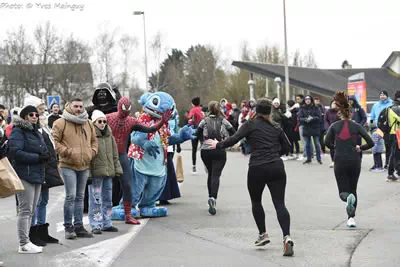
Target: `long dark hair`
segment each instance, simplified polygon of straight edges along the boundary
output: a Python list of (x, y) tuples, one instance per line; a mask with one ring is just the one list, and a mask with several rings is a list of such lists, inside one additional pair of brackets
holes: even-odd
[(336, 104), (338, 110), (338, 114), (341, 119), (347, 119), (345, 120), (351, 119), (352, 115), (352, 108), (348, 101), (348, 96), (346, 92), (342, 91), (337, 91), (334, 97), (334, 100)]
[(224, 116), (223, 112), (221, 110), (221, 106), (219, 102), (215, 101), (210, 101), (208, 105), (208, 106), (209, 115), (214, 115), (218, 117), (219, 116)]

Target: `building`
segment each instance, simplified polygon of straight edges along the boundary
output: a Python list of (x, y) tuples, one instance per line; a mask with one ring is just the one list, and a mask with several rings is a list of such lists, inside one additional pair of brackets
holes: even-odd
[(91, 96), (93, 93), (93, 77), (91, 65), (88, 63), (79, 63), (75, 64), (49, 64), (45, 65), (41, 64), (5, 65), (0, 65), (0, 102), (8, 106), (21, 106), (23, 102), (23, 98), (26, 92), (46, 99), (46, 95), (60, 95), (63, 103), (69, 101), (75, 97), (80, 97), (87, 103), (91, 103)]
[[(364, 72), (367, 90), (367, 103), (371, 104), (375, 102), (379, 99), (379, 94), (381, 90), (387, 90), (391, 97), (396, 90), (400, 90), (400, 52), (394, 51), (380, 68), (366, 68), (354, 69), (350, 68), (340, 69), (318, 69), (289, 66), (289, 79), (290, 85), (297, 88), (296, 92), (291, 89), (291, 98), (297, 92), (307, 93), (309, 92), (314, 95), (318, 95), (327, 105), (334, 94), (338, 90), (347, 90), (348, 78), (353, 75)], [(260, 75), (273, 80), (279, 76), (283, 82), (285, 77), (284, 65), (268, 64), (251, 62), (235, 61), (231, 64), (243, 70)], [(282, 89), (284, 92), (284, 85)]]

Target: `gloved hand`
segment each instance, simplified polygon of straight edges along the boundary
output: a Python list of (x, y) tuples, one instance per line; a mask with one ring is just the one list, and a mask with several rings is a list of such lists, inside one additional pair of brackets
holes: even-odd
[(39, 161), (40, 163), (44, 163), (48, 161), (50, 158), (50, 156), (48, 152), (43, 153), (39, 154)]
[(305, 120), (306, 124), (307, 123), (311, 122), (313, 118), (310, 116), (308, 116)]
[(179, 134), (180, 136), (180, 138), (183, 142), (189, 140), (193, 140), (197, 138), (196, 133), (197, 135), (197, 130), (192, 127), (194, 126), (190, 126), (186, 125), (181, 130)]
[(181, 147), (179, 143), (177, 146), (177, 153), (181, 153)]
[(155, 142), (151, 141), (147, 141), (143, 146), (143, 149), (147, 152), (148, 152), (150, 156), (154, 157), (155, 160), (157, 158), (157, 154), (160, 154), (159, 148), (157, 144)]
[(173, 113), (173, 111), (171, 110), (166, 111), (163, 115), (161, 121), (162, 119), (163, 124), (167, 123), (171, 118)]

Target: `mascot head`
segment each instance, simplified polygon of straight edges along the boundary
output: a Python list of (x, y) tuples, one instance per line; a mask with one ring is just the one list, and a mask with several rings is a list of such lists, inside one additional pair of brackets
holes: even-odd
[(118, 115), (120, 118), (124, 118), (128, 117), (131, 111), (132, 105), (131, 106), (131, 102), (128, 97), (123, 97), (119, 100), (118, 105)]
[(163, 114), (167, 111), (170, 110), (175, 110), (175, 102), (173, 98), (168, 94), (164, 92), (160, 92), (150, 93), (146, 93), (140, 97), (139, 101), (138, 101), (143, 107), (144, 112), (145, 112), (154, 118), (159, 119), (161, 119)]
[(109, 83), (100, 83), (95, 89), (94, 95), (93, 96), (92, 101), (95, 106), (99, 106), (114, 105), (117, 103), (117, 97), (115, 91), (114, 91)]

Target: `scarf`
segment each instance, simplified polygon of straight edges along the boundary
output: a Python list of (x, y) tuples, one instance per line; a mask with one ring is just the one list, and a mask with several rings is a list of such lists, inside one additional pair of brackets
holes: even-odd
[(86, 110), (81, 114), (77, 116), (70, 113), (65, 109), (63, 112), (63, 116), (65, 120), (69, 121), (76, 124), (83, 125), (88, 121), (88, 114), (86, 111)]
[[(168, 143), (168, 139), (171, 135), (170, 131), (168, 127), (168, 123), (166, 123), (157, 131), (160, 136), (161, 140), (161, 144), (163, 148), (164, 156), (164, 165), (168, 164), (167, 163), (167, 155)], [(141, 147), (136, 145), (132, 143), (129, 148), (128, 153), (128, 157), (133, 159), (140, 160), (143, 158), (145, 152)], [(154, 120), (150, 115), (146, 113), (142, 113), (137, 120), (137, 123), (143, 125), (147, 127), (151, 127), (155, 125), (157, 121)], [(147, 134), (147, 140), (153, 140), (156, 133), (154, 132), (152, 133)]]

